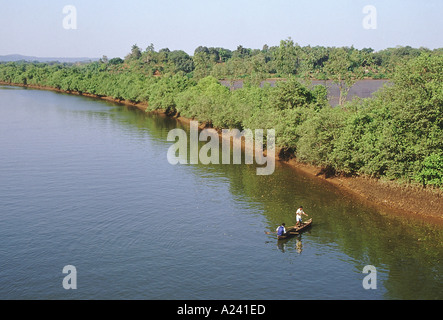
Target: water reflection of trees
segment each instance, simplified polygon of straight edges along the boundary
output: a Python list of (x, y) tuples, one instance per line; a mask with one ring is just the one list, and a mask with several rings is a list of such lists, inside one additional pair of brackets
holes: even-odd
[[(276, 171), (271, 176), (257, 176), (254, 165), (194, 165), (189, 168), (201, 179), (210, 172), (210, 177), (222, 177), (228, 179), (230, 192), (235, 199), (247, 203), (252, 213), (260, 212), (266, 219), (270, 230), (284, 222), (289, 225), (295, 223), (295, 209), (302, 204), (307, 212), (314, 219), (313, 229), (309, 234), (310, 239), (321, 245), (335, 243), (340, 250), (355, 261), (355, 269), (361, 271), (365, 265), (383, 266), (387, 274), (384, 285), (387, 290), (387, 297), (397, 299), (443, 299), (442, 292), (443, 252), (442, 248), (443, 234), (441, 227), (430, 225), (409, 219), (386, 215), (347, 196), (329, 185), (311, 178), (288, 167), (277, 163)], [(179, 127), (188, 130), (187, 125), (176, 120), (158, 115), (146, 115), (141, 111), (119, 106), (108, 113), (108, 117), (122, 125), (139, 128), (141, 138), (147, 136), (166, 146), (172, 144), (166, 140), (169, 130)], [(277, 243), (277, 247), (283, 252), (301, 254), (303, 250), (302, 236)]]

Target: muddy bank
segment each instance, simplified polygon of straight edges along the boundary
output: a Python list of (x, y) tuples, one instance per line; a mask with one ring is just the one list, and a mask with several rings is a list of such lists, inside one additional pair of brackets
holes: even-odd
[(118, 103), (130, 106), (133, 106), (145, 111), (147, 107), (147, 103), (137, 103), (125, 100), (115, 99), (111, 97), (81, 92), (58, 89), (53, 87), (45, 86), (34, 85), (24, 84), (17, 84), (0, 81), (0, 85), (12, 86), (16, 86), (35, 89), (43, 90), (56, 91), (54, 92), (64, 93), (82, 96), (95, 98), (104, 100)]
[[(411, 217), (421, 220), (425, 220), (439, 224), (443, 224), (443, 190), (425, 189), (420, 186), (412, 186), (402, 185), (394, 181), (389, 181), (365, 177), (352, 177), (330, 176), (322, 170), (322, 168), (298, 162), (295, 158), (289, 159), (279, 156), (278, 149), (276, 152), (276, 164), (288, 165), (297, 170), (315, 178), (320, 179), (335, 186), (350, 195), (367, 202), (369, 205), (378, 207), (387, 213)], [(0, 85), (18, 86), (36, 89), (40, 89), (72, 94), (101, 99), (122, 104), (140, 109), (146, 112), (147, 103), (136, 103), (129, 101), (116, 99), (109, 97), (63, 90), (50, 87), (6, 83), (0, 81)], [(189, 125), (191, 119), (173, 116), (179, 121)], [(167, 116), (164, 111), (159, 110), (152, 112)], [(198, 127), (204, 128), (206, 124), (202, 124)]]
[(414, 219), (423, 220), (443, 225), (443, 191), (431, 188), (425, 189), (420, 186), (414, 185), (406, 185), (393, 181), (360, 176), (347, 177), (341, 176), (330, 176), (318, 167), (301, 163), (294, 159), (287, 161), (287, 163), (295, 169), (334, 185), (351, 196), (355, 196), (366, 202), (369, 205), (381, 209), (384, 213), (409, 217)]

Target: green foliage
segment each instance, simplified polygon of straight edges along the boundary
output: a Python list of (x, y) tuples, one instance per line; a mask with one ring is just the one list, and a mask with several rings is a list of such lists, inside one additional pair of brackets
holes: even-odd
[(333, 167), (334, 163), (332, 159), (332, 155), (334, 151), (336, 142), (340, 136), (345, 124), (346, 113), (339, 108), (324, 108), (319, 111), (311, 111), (305, 116), (306, 120), (301, 123), (297, 128), (297, 132), (299, 136), (296, 151), (296, 156), (302, 161), (326, 167)]
[(416, 180), (420, 182), (424, 185), (431, 185), (443, 187), (443, 154), (439, 154), (433, 153), (425, 158), (422, 164), (422, 168), (416, 175)]
[(349, 173), (363, 173), (379, 177), (383, 176), (392, 179), (401, 179), (409, 181), (419, 180), (425, 183), (422, 176), (417, 177), (418, 172), (422, 172), (425, 159), (434, 153), (443, 150), (443, 101), (442, 97), (443, 89), (442, 80), (443, 56), (422, 56), (412, 60), (398, 70), (393, 79), (394, 85), (386, 87), (375, 98), (347, 105), (346, 112), (350, 114), (340, 136), (335, 143), (335, 147), (332, 153), (334, 168)]
[(287, 109), (292, 109), (303, 106), (312, 102), (315, 98), (313, 94), (309, 89), (304, 86), (295, 78), (291, 77), (288, 81), (280, 82), (277, 85), (277, 90), (275, 90), (275, 95), (272, 97), (274, 98), (272, 102), (275, 108), (282, 110)]
[(358, 80), (363, 79), (365, 68), (369, 64), (369, 59), (367, 51), (359, 51), (352, 48), (335, 48), (329, 53), (329, 58), (324, 65), (324, 70), (328, 76), (328, 78), (338, 85), (340, 91), (339, 104), (343, 106), (350, 89)]
[(137, 45), (133, 45), (131, 49), (131, 53), (126, 56), (125, 59), (126, 60), (128, 61), (140, 59), (140, 58), (142, 54), (140, 49)]
[(109, 64), (112, 65), (118, 65), (124, 63), (124, 60), (118, 57), (114, 58), (113, 58), (108, 61)]
[(174, 63), (175, 69), (174, 71), (177, 72), (181, 71), (187, 73), (192, 72), (194, 69), (194, 63), (191, 57), (185, 52), (181, 50), (175, 50), (177, 51), (173, 51), (168, 54), (168, 59)]
[(170, 114), (175, 114), (177, 111), (177, 98), (179, 94), (184, 91), (187, 87), (191, 85), (190, 81), (185, 77), (177, 75), (171, 76), (166, 76), (159, 79), (153, 83), (150, 87), (150, 92), (148, 100), (149, 104), (149, 110), (161, 109)]
[(274, 56), (276, 61), (277, 71), (282, 74), (287, 75), (293, 75), (297, 73), (299, 66), (299, 58), (301, 49), (298, 44), (294, 44), (293, 40), (290, 38), (287, 40), (282, 40), (278, 49), (275, 51)]
[(222, 114), (227, 101), (229, 98), (229, 89), (226, 87), (220, 84), (218, 80), (209, 76), (200, 80), (197, 85), (189, 88), (177, 96), (177, 111), (182, 115), (186, 117), (199, 119), (200, 121), (219, 126), (219, 122), (221, 122)]
[[(282, 42), (279, 47), (265, 47), (261, 51), (238, 46), (237, 50), (201, 47), (197, 48), (193, 57), (181, 50), (171, 51), (166, 48), (156, 52), (151, 44), (143, 53), (137, 46), (133, 46), (130, 54), (123, 60), (118, 58), (85, 64), (0, 63), (0, 81), (13, 84), (35, 85), (111, 97), (116, 99), (147, 103), (149, 110), (161, 109), (170, 114), (178, 114), (204, 122), (217, 128), (276, 129), (276, 146), (292, 151), (299, 160), (322, 166), (336, 172), (354, 175), (362, 174), (411, 182), (415, 181), (429, 186), (442, 187), (443, 127), (443, 51), (402, 47), (375, 52), (369, 48), (359, 50), (352, 48), (300, 47), (290, 39)], [(352, 101), (333, 108), (328, 103), (326, 86), (304, 84), (299, 80), (324, 77), (332, 79), (341, 87), (343, 98), (355, 81), (369, 74), (373, 75), (389, 74), (393, 81), (372, 98)], [(231, 80), (243, 78), (243, 89), (230, 90), (219, 82), (222, 78)], [(268, 84), (261, 87), (261, 82), (271, 74), (286, 77), (286, 81), (280, 81), (273, 87)]]

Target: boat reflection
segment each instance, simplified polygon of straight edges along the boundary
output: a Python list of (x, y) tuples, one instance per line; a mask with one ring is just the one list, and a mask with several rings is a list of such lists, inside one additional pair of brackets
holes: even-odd
[(301, 254), (303, 250), (302, 237), (301, 233), (295, 237), (287, 239), (279, 240), (277, 242), (277, 246), (279, 250), (284, 254), (287, 250), (291, 252), (292, 252), (294, 248), (296, 253)]

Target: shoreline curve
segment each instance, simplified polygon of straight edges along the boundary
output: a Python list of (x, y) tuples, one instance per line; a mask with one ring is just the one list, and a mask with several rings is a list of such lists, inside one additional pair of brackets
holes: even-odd
[[(400, 184), (399, 182), (360, 176), (347, 177), (335, 175), (331, 176), (320, 167), (313, 165), (300, 162), (294, 157), (288, 159), (281, 156), (280, 150), (276, 150), (275, 160), (309, 176), (319, 179), (331, 184), (350, 195), (357, 197), (365, 202), (370, 206), (374, 206), (390, 214), (408, 217), (412, 219), (418, 219), (443, 226), (443, 191), (436, 189), (426, 189), (420, 186)], [(9, 83), (0, 81), (0, 85), (24, 87), (33, 89), (46, 90), (88, 97), (104, 100), (140, 109), (145, 112), (148, 106), (148, 103), (137, 103), (125, 100), (121, 100), (110, 97), (74, 91), (68, 91), (51, 87), (34, 85)], [(189, 125), (190, 121), (199, 121), (196, 119), (191, 119), (180, 116), (168, 116), (164, 110), (155, 110), (148, 113), (162, 114), (166, 116), (175, 118), (179, 121)], [(200, 124), (198, 128), (203, 129), (206, 124)]]

